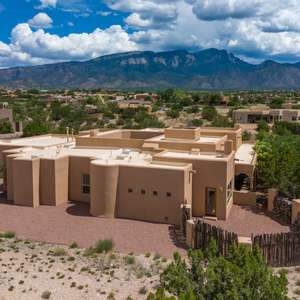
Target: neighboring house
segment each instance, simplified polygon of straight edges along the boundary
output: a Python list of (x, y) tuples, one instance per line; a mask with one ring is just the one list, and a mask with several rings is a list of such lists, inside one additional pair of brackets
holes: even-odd
[(300, 121), (300, 110), (294, 109), (238, 109), (240, 110), (235, 110), (233, 113), (233, 119), (235, 123), (245, 124), (256, 123), (260, 121), (260, 120), (264, 120), (268, 122), (268, 123), (272, 123), (276, 121), (283, 121), (296, 122)]
[(8, 104), (4, 102), (0, 104), (0, 121), (6, 121), (10, 122), (12, 126), (14, 131), (19, 132), (23, 131), (22, 130), (22, 122), (15, 122), (13, 116), (13, 110), (9, 108), (8, 109)]
[(41, 205), (57, 205), (71, 201), (89, 202), (91, 215), (135, 219), (139, 220), (180, 225), (181, 219), (181, 208), (183, 204), (190, 206), (192, 215), (196, 217), (203, 217), (207, 216), (223, 220), (227, 219), (234, 200), (235, 183), (248, 178), (249, 188), (253, 187), (256, 157), (252, 145), (242, 144), (241, 128), (196, 128), (192, 129), (170, 128), (164, 129), (126, 130), (114, 130), (103, 132), (93, 129), (88, 134), (75, 137), (75, 141), (69, 136), (45, 136), (13, 140), (9, 142), (0, 141), (0, 149), (5, 167), (5, 186), (7, 193), (7, 198), (15, 204), (35, 207)]

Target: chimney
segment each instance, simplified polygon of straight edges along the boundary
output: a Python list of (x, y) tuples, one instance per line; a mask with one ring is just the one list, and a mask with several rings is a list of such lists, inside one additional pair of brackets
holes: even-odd
[(225, 140), (224, 147), (224, 152), (226, 155), (230, 155), (232, 153), (233, 149), (233, 141), (229, 140), (227, 140), (226, 142)]

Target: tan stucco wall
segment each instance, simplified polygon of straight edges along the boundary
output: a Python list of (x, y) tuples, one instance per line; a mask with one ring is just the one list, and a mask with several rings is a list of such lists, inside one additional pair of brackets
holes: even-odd
[(192, 163), (193, 168), (196, 172), (193, 176), (192, 203), (192, 210), (193, 216), (198, 217), (205, 216), (206, 210), (206, 188), (216, 188), (217, 198), (217, 219), (226, 220), (228, 214), (227, 210), (230, 209), (231, 202), (227, 202), (227, 186), (231, 180), (234, 180), (234, 153), (231, 154), (228, 160), (224, 161), (210, 160), (205, 160), (185, 158), (171, 158), (158, 155), (154, 159), (165, 161), (172, 161)]
[(200, 130), (198, 129), (193, 129), (175, 128), (169, 128), (165, 129), (165, 137), (168, 138), (185, 139), (190, 140), (199, 139), (200, 137)]
[(64, 203), (68, 202), (68, 185), (69, 157), (64, 157), (56, 159), (40, 159), (40, 205), (50, 205), (55, 206)]
[(131, 148), (138, 149), (142, 148), (143, 144), (144, 144), (144, 140), (139, 140), (133, 139), (127, 138), (129, 139), (123, 138), (115, 138), (117, 139), (111, 138), (102, 138), (100, 139), (99, 137), (93, 138), (80, 137), (76, 137), (76, 146), (93, 147), (110, 147)]
[(115, 210), (116, 206), (118, 185), (119, 175), (119, 166), (113, 163), (107, 164), (96, 161), (91, 163), (90, 167), (91, 191), (90, 213), (95, 216), (115, 217)]
[(197, 142), (191, 143), (193, 142), (188, 143), (165, 141), (157, 141), (159, 142), (155, 142), (159, 145), (159, 148), (164, 149), (172, 150), (189, 151), (192, 149), (198, 149), (203, 152), (214, 152), (219, 149), (217, 149), (217, 143), (195, 143)]
[(14, 159), (13, 162), (13, 190), (14, 204), (19, 205), (26, 206), (35, 207), (39, 206), (39, 180), (40, 160), (38, 159), (29, 160), (23, 159)]
[[(119, 179), (116, 212), (116, 216), (122, 218), (127, 218), (147, 221), (180, 225), (181, 207), (185, 200), (185, 198), (191, 195), (192, 182), (187, 179), (191, 170), (191, 165), (187, 165), (186, 170), (152, 168), (139, 166), (120, 166), (119, 173)], [(132, 193), (128, 193), (128, 189), (132, 189)], [(167, 197), (167, 193), (171, 193), (171, 197)], [(157, 196), (152, 193), (155, 191), (157, 192)], [(141, 194), (143, 189), (146, 194)], [(189, 204), (191, 199), (186, 199)], [(187, 187), (184, 183), (188, 183)]]
[(255, 192), (245, 191), (234, 191), (233, 198), (233, 203), (237, 205), (246, 206), (256, 206), (256, 201), (257, 195)]
[(91, 159), (87, 157), (82, 157), (70, 156), (69, 159), (69, 200), (74, 201), (86, 202), (90, 202), (90, 196), (91, 195), (82, 193), (82, 175), (85, 174), (90, 174), (90, 163)]

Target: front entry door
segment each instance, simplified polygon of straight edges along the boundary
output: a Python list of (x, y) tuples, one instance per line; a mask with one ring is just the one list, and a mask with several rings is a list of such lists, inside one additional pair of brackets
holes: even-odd
[(206, 215), (209, 216), (216, 217), (216, 189), (214, 188), (207, 188), (206, 193)]

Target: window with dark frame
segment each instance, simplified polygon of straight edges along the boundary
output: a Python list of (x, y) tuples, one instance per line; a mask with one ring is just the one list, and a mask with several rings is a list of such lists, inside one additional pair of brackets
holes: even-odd
[(141, 190), (141, 194), (144, 195), (146, 194), (146, 191), (145, 190)]
[(153, 196), (158, 196), (158, 192), (157, 191), (153, 191)]
[(82, 193), (85, 194), (90, 194), (90, 175), (88, 174), (83, 174), (82, 177)]
[(171, 197), (172, 194), (169, 192), (167, 192), (166, 195), (167, 197)]
[(128, 193), (133, 193), (133, 191), (130, 187), (128, 190)]

